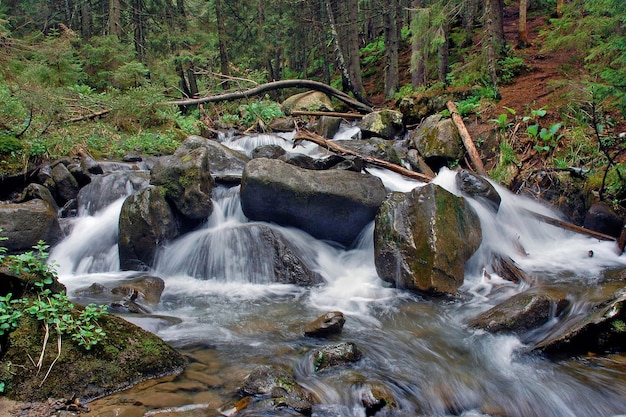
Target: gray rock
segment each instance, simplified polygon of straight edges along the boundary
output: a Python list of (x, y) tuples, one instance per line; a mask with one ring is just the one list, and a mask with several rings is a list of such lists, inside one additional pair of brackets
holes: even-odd
[(394, 139), (401, 135), (404, 131), (403, 116), (401, 112), (393, 110), (385, 109), (386, 110), (377, 111), (370, 113), (364, 116), (361, 121), (361, 131), (363, 138), (374, 137), (380, 137), (386, 139)]
[(213, 140), (206, 140), (205, 145), (208, 151), (208, 159), (211, 176), (218, 182), (223, 183), (240, 183), (243, 170), (246, 164), (251, 159), (239, 152), (232, 150), (218, 142)]
[(284, 100), (282, 104), (282, 109), (284, 113), (288, 115), (293, 111), (299, 110), (302, 111), (334, 111), (329, 97), (325, 93), (317, 91), (308, 91), (291, 96)]
[(287, 407), (303, 414), (310, 415), (312, 410), (313, 398), (309, 392), (295, 381), (292, 373), (282, 367), (266, 365), (260, 365), (253, 369), (250, 374), (246, 377), (240, 390), (242, 394), (272, 399), (268, 404), (273, 408)]
[(399, 142), (380, 138), (369, 138), (371, 139), (355, 140), (340, 140), (334, 141), (339, 145), (358, 153), (360, 155), (367, 156), (384, 160), (398, 165), (402, 165), (401, 149), (396, 146)]
[(56, 212), (58, 212), (59, 208), (51, 193), (48, 188), (42, 185), (34, 183), (29, 183), (15, 202), (16, 203), (21, 203), (35, 199), (45, 200), (53, 209)]
[(160, 186), (164, 189), (167, 200), (175, 207), (182, 217), (191, 222), (199, 222), (207, 218), (212, 212), (213, 207), (211, 197), (214, 182), (209, 169), (209, 162), (208, 139), (197, 136), (191, 136), (180, 146), (173, 155), (160, 158), (151, 171), (151, 184)]
[(457, 173), (455, 178), (457, 185), (462, 192), (467, 195), (478, 199), (482, 199), (488, 201), (498, 209), (501, 201), (501, 197), (491, 183), (484, 178), (478, 176), (465, 169), (462, 169)]
[(330, 367), (342, 366), (357, 362), (362, 358), (362, 352), (354, 342), (345, 342), (334, 345), (326, 346), (312, 352), (313, 365), (316, 372), (318, 372)]
[(80, 190), (77, 198), (80, 215), (92, 215), (119, 199), (146, 188), (149, 184), (149, 173), (145, 171), (124, 170), (110, 173), (103, 175), (94, 176), (91, 182)]
[(145, 270), (152, 266), (156, 252), (160, 246), (179, 235), (179, 228), (174, 213), (164, 197), (166, 190), (162, 187), (150, 186), (131, 195), (125, 200), (120, 214), (118, 244), (120, 259), (120, 269), (125, 270)]
[(328, 139), (332, 139), (339, 130), (342, 119), (338, 117), (324, 116), (320, 116), (316, 129), (317, 133), (321, 136)]
[(39, 199), (33, 199), (20, 204), (0, 203), (0, 227), (2, 231), (1, 235), (9, 239), (2, 242), (2, 246), (6, 247), (10, 253), (28, 251), (41, 240), (45, 241), (49, 245), (55, 245), (63, 236), (57, 213), (56, 208), (46, 201)]
[(586, 213), (583, 226), (588, 229), (603, 233), (610, 236), (619, 237), (624, 226), (624, 219), (618, 216), (612, 208), (607, 204), (603, 202), (599, 202), (592, 205), (590, 209)]
[(437, 167), (433, 160), (441, 160), (439, 167), (445, 165), (445, 163), (461, 159), (464, 155), (465, 151), (458, 131), (452, 120), (448, 118), (444, 119), (440, 114), (436, 114), (427, 118), (420, 127), (410, 132), (410, 140), (415, 148), (419, 151), (420, 155), (425, 158), (426, 162), (436, 170)]
[(408, 193), (393, 193), (382, 206), (376, 218), (374, 236), (376, 269), (381, 278), (401, 288), (431, 293), (453, 293), (462, 285), (464, 277), (464, 265), (481, 243), (482, 235), (478, 216), (464, 198), (455, 196), (437, 185), (429, 184)]
[(55, 187), (55, 193), (57, 202), (59, 206), (63, 206), (69, 201), (76, 198), (80, 188), (77, 181), (64, 164), (59, 162), (54, 165), (51, 172)]
[(252, 152), (252, 158), (263, 158), (276, 159), (278, 158), (286, 153), (285, 149), (278, 145), (263, 145), (255, 148)]
[(315, 171), (301, 169), (278, 160), (260, 158), (251, 160), (246, 166), (242, 179), (241, 194), (242, 208), (246, 216), (252, 220), (274, 222), (281, 225), (297, 227), (317, 238), (330, 240), (349, 246), (365, 226), (373, 220), (380, 205), (385, 198), (387, 193), (380, 179), (370, 175), (341, 170)]
[(506, 332), (521, 335), (544, 325), (559, 316), (570, 304), (567, 292), (554, 288), (550, 289), (539, 287), (530, 289), (514, 296), (482, 313), (469, 323), (470, 327), (479, 328), (494, 333)]

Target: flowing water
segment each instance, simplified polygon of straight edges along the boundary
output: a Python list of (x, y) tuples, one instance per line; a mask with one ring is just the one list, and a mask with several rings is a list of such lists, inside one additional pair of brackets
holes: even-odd
[[(366, 384), (383, 384), (398, 402), (399, 411), (390, 415), (413, 416), (487, 416), (518, 417), (615, 416), (626, 414), (626, 358), (623, 354), (555, 361), (529, 352), (520, 339), (509, 335), (494, 335), (468, 328), (466, 323), (478, 313), (533, 285), (564, 282), (581, 293), (600, 285), (605, 269), (626, 267), (626, 256), (617, 256), (614, 244), (576, 235), (536, 221), (520, 209), (530, 209), (553, 217), (559, 214), (498, 187), (503, 199), (499, 213), (477, 201), (469, 200), (482, 219), (483, 245), (467, 264), (464, 284), (456, 298), (430, 299), (390, 287), (377, 276), (374, 265), (373, 224), (369, 225), (350, 249), (317, 240), (299, 230), (269, 224), (302, 252), (304, 263), (324, 277), (325, 284), (311, 288), (271, 283), (272, 269), (254, 223), (247, 220), (240, 209), (238, 187), (216, 188), (214, 193), (215, 211), (200, 228), (172, 242), (160, 252), (152, 274), (164, 278), (165, 290), (155, 316), (128, 318), (187, 353), (191, 363), (182, 375), (149, 382), (91, 403), (92, 415), (111, 416), (219, 416), (217, 409), (235, 397), (236, 391), (249, 371), (258, 364), (280, 364), (292, 367), (297, 381), (316, 395), (313, 416), (366, 416), (361, 400)], [(67, 286), (70, 297), (76, 289), (132, 275), (119, 270), (116, 241), (117, 222), (123, 198), (92, 214), (83, 215), (74, 222), (71, 234), (52, 251), (51, 258), (57, 262), (61, 281)], [(341, 341), (354, 341), (363, 352), (363, 359), (347, 368), (317, 373), (313, 371), (312, 349)], [(347, 318), (342, 334), (328, 341), (303, 337), (302, 326), (325, 312), (341, 310)], [(535, 282), (515, 284), (488, 270), (495, 254), (510, 256)], [(259, 144), (280, 144), (291, 151), (291, 143), (283, 138), (267, 135), (225, 143), (246, 153)], [(392, 190), (405, 191), (424, 185), (378, 169), (370, 169)], [(443, 170), (434, 182), (458, 195), (452, 171)], [(319, 150), (308, 146), (303, 151), (313, 154)]]

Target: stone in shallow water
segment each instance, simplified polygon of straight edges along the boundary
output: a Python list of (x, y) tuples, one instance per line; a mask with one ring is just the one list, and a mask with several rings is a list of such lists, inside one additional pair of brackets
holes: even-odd
[(325, 337), (327, 336), (341, 333), (345, 322), (345, 318), (342, 312), (334, 311), (322, 315), (312, 322), (307, 324), (304, 329), (304, 333), (306, 336), (319, 337)]

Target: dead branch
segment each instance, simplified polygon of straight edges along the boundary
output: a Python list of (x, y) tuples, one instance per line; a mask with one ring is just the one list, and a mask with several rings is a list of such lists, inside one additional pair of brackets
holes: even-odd
[(106, 109), (101, 111), (92, 113), (87, 115), (74, 118), (63, 121), (66, 123), (78, 122), (81, 121), (94, 119), (102, 116), (110, 112), (112, 110)]
[(349, 113), (333, 112), (311, 111), (299, 111), (293, 110), (295, 111), (291, 111), (291, 115), (296, 116), (327, 116), (344, 118), (349, 119), (361, 119), (365, 116), (362, 114)]
[(447, 102), (447, 107), (451, 114), (453, 122), (455, 123), (464, 145), (469, 155), (471, 161), (477, 173), (484, 176), (486, 175), (486, 171), (473, 141), (469, 133), (466, 128), (461, 116), (459, 115), (457, 106), (451, 101)]
[(302, 129), (294, 138), (294, 141), (296, 145), (302, 140), (310, 141), (337, 154), (355, 156), (361, 158), (364, 162), (393, 171), (409, 178), (424, 182), (429, 182), (433, 177), (424, 174), (409, 170), (405, 168), (387, 161), (368, 156), (362, 155), (352, 150), (343, 147), (332, 141), (327, 140), (316, 134)]
[(529, 214), (533, 216), (539, 220), (552, 225), (581, 234), (582, 234), (602, 240), (609, 241), (618, 241), (615, 237), (611, 236), (598, 232), (575, 225), (564, 221), (540, 214), (529, 210), (524, 210)]
[(217, 102), (242, 99), (263, 94), (268, 91), (287, 88), (305, 88), (320, 91), (328, 94), (332, 96), (363, 113), (370, 113), (373, 109), (369, 106), (358, 101), (346, 94), (326, 84), (320, 82), (309, 80), (295, 80), (283, 80), (266, 83), (247, 90), (228, 93), (196, 99), (190, 99), (171, 101), (163, 104), (182, 106), (196, 105), (211, 102)]

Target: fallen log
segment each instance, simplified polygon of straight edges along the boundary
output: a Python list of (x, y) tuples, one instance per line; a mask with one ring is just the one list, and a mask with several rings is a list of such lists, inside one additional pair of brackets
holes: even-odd
[(171, 101), (163, 103), (169, 105), (186, 106), (214, 102), (242, 99), (263, 94), (268, 91), (287, 88), (305, 88), (324, 92), (336, 98), (362, 113), (371, 113), (373, 110), (370, 106), (360, 102), (339, 90), (320, 82), (309, 80), (296, 80), (283, 80), (266, 83), (244, 91), (239, 91), (212, 96), (194, 99), (187, 99)]
[(351, 113), (333, 112), (311, 111), (299, 111), (295, 110), (291, 111), (291, 115), (296, 116), (327, 116), (344, 118), (349, 119), (361, 119), (365, 116), (362, 114)]
[(581, 234), (582, 234), (602, 240), (609, 241), (618, 241), (615, 237), (591, 230), (557, 219), (529, 210), (524, 210), (526, 212), (539, 220), (552, 225)]
[(301, 140), (306, 140), (317, 144), (337, 154), (355, 156), (360, 158), (365, 162), (375, 166), (381, 167), (400, 174), (409, 178), (424, 182), (428, 182), (432, 180), (433, 177), (424, 174), (409, 170), (401, 166), (373, 157), (362, 155), (352, 150), (343, 147), (332, 141), (327, 140), (317, 134), (301, 129), (293, 139), (296, 146)]
[(473, 141), (459, 113), (456, 105), (451, 101), (447, 101), (447, 107), (451, 114), (452, 119), (456, 126), (472, 163), (477, 173), (484, 176), (486, 175), (486, 171)]
[(95, 119), (95, 118), (103, 116), (110, 112), (109, 108), (101, 111), (92, 113), (87, 115), (74, 118), (66, 120), (63, 122), (68, 123), (79, 122), (79, 121)]

